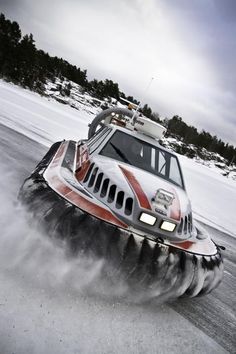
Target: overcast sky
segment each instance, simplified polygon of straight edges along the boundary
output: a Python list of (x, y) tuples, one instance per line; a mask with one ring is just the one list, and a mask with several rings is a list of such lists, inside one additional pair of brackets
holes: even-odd
[[(9, 19), (18, 21), (24, 35), (32, 32), (37, 47), (67, 60), (83, 69), (88, 69), (88, 79), (103, 79), (108, 78), (119, 83), (120, 90), (150, 105), (153, 111), (159, 112), (161, 116), (170, 118), (175, 114), (180, 115), (188, 124), (192, 124), (200, 130), (204, 129), (224, 140), (236, 145), (236, 0), (69, 0), (34, 0), (0, 0), (0, 9)], [(145, 89), (153, 76), (154, 78), (147, 92)]]

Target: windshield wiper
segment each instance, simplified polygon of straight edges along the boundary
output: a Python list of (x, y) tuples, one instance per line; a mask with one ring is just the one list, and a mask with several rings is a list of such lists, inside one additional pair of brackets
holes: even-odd
[(117, 153), (124, 161), (125, 162), (131, 165), (133, 165), (127, 158), (122, 151), (118, 148), (112, 143), (109, 144), (112, 146), (112, 147)]

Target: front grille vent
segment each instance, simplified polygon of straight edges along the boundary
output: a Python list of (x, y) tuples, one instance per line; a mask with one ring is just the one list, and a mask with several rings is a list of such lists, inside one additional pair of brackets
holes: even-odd
[(187, 216), (185, 216), (184, 221), (184, 232), (186, 235), (187, 231), (188, 221)]
[(178, 227), (178, 233), (181, 234), (183, 230), (183, 218), (181, 218), (181, 221)]
[(102, 181), (103, 177), (103, 173), (99, 173), (94, 187), (94, 193), (97, 193), (99, 191)]
[(191, 233), (192, 231), (192, 215), (190, 212), (188, 215), (183, 218), (184, 217), (182, 217), (179, 225), (177, 230), (178, 234), (180, 234), (185, 233), (183, 234)]
[(116, 207), (117, 209), (121, 209), (123, 205), (124, 199), (124, 193), (123, 191), (119, 191), (117, 195), (116, 203)]
[(129, 216), (130, 215), (132, 214), (133, 206), (133, 198), (128, 198), (126, 199), (125, 208), (125, 214)]
[(116, 184), (115, 186), (114, 184), (110, 186), (108, 197), (108, 202), (111, 203), (114, 201), (116, 193), (116, 188), (117, 190)]
[(103, 199), (107, 194), (109, 183), (109, 179), (107, 178), (103, 180), (102, 188), (101, 191), (100, 195)]
[(91, 175), (90, 180), (89, 178), (88, 186), (89, 188), (93, 187), (95, 180), (95, 179), (97, 175), (98, 169), (99, 168), (95, 167), (92, 172)]
[(111, 182), (109, 178), (105, 177), (104, 173), (99, 171), (99, 169), (93, 162), (89, 168), (87, 173), (84, 178), (83, 182), (87, 187), (93, 193), (98, 197), (102, 199), (106, 199), (109, 204), (113, 204), (116, 209), (123, 210), (124, 214), (128, 216), (132, 215), (133, 209), (133, 198), (126, 195), (124, 191), (118, 189), (117, 185)]
[(83, 183), (86, 183), (88, 180), (90, 176), (94, 166), (94, 164), (93, 162), (90, 166), (88, 171), (86, 175), (85, 176), (84, 181), (83, 179)]

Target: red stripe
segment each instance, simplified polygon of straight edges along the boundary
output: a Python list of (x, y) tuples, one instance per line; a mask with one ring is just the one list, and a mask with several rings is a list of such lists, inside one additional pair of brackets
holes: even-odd
[(64, 197), (69, 201), (78, 207), (92, 215), (110, 223), (115, 224), (115, 225), (123, 228), (127, 228), (128, 226), (117, 218), (109, 211), (103, 208), (88, 200), (81, 195), (77, 192), (74, 191), (60, 180), (58, 176), (54, 175), (46, 179), (52, 189)]
[(127, 179), (129, 183), (134, 191), (138, 199), (140, 206), (143, 208), (151, 210), (151, 207), (147, 197), (142, 189), (141, 185), (140, 184), (132, 173), (123, 167), (119, 165), (120, 168), (123, 173)]
[(91, 202), (83, 197), (77, 193), (73, 191), (68, 195), (66, 195), (66, 198), (82, 209), (95, 216), (103, 220), (108, 221), (108, 222), (127, 229), (127, 225), (114, 216), (112, 213), (105, 209)]
[(84, 178), (90, 166), (90, 161), (88, 160), (84, 163), (83, 164), (79, 171), (78, 172), (77, 171), (75, 175), (78, 181), (82, 181)]
[(58, 176), (55, 175), (53, 176), (49, 179), (50, 183), (52, 183), (54, 188), (55, 188), (58, 193), (64, 196), (70, 192), (71, 192), (71, 188), (70, 188), (67, 186), (62, 184), (60, 178), (59, 180)]
[(182, 241), (184, 242), (176, 243), (172, 242), (173, 245), (176, 246), (177, 246), (184, 249), (189, 249), (194, 243), (195, 242), (187, 241)]
[(174, 188), (171, 188), (171, 190), (175, 197), (173, 200), (172, 205), (170, 207), (170, 218), (171, 218), (177, 221), (180, 221), (181, 216), (180, 203), (178, 196)]

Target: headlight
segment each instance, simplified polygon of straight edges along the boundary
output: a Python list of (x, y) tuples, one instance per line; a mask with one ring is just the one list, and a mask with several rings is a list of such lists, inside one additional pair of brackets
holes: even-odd
[(161, 229), (166, 231), (173, 232), (175, 230), (176, 224), (173, 223), (168, 221), (163, 221), (160, 227)]
[(154, 225), (156, 221), (156, 217), (153, 216), (149, 214), (143, 212), (140, 216), (139, 220), (144, 223), (148, 224), (152, 226)]

